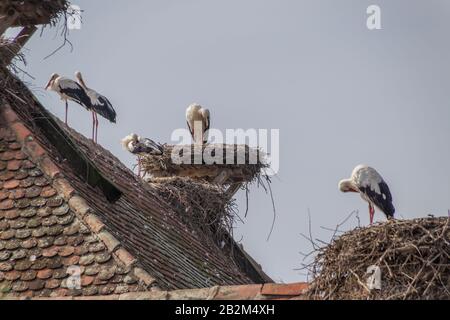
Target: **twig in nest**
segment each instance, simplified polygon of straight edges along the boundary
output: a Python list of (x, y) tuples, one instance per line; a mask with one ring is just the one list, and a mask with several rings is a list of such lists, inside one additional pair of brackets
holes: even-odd
[(273, 219), (270, 231), (266, 240), (267, 241), (269, 241), (271, 235), (273, 231), (276, 219), (276, 211), (274, 199), (272, 190), (270, 180), (268, 176), (266, 176), (266, 178), (268, 182), (268, 187), (270, 194), (272, 204), (273, 212)]
[(350, 269), (350, 271), (352, 274), (356, 279), (359, 285), (365, 289), (370, 295), (371, 291), (363, 282), (362, 282), (360, 278), (354, 271)]
[(245, 186), (246, 202), (246, 209), (244, 217), (246, 218), (248, 213), (249, 207), (249, 189), (248, 185)]
[[(307, 294), (310, 299), (368, 299), (450, 299), (450, 293), (447, 286), (442, 285), (450, 282), (450, 269), (447, 264), (449, 247), (447, 239), (448, 235), (449, 218), (428, 218), (403, 221), (399, 220), (374, 225), (364, 228), (359, 228), (346, 233), (334, 239), (329, 246), (323, 247), (317, 250), (315, 260), (311, 267), (313, 278), (310, 288)], [(367, 267), (378, 265), (382, 272), (382, 290), (372, 291), (370, 295), (361, 280), (366, 273)]]

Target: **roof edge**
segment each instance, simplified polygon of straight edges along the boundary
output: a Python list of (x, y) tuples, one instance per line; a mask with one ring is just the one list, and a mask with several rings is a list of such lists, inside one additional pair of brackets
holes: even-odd
[(109, 232), (104, 224), (94, 211), (87, 203), (85, 199), (79, 195), (64, 176), (60, 169), (48, 155), (44, 148), (34, 139), (31, 131), (25, 126), (16, 113), (9, 104), (5, 104), (1, 109), (0, 114), (8, 127), (9, 126), (16, 136), (17, 140), (22, 146), (22, 151), (27, 155), (37, 164), (44, 174), (50, 178), (53, 187), (67, 202), (70, 208), (81, 221), (86, 224), (93, 234), (97, 235), (100, 240), (107, 247), (109, 252), (113, 255), (114, 259), (127, 268), (132, 268), (134, 274), (141, 284), (146, 288), (158, 289), (155, 285), (156, 279), (152, 277), (149, 273), (137, 265), (138, 260), (127, 250), (121, 245), (120, 241)]
[(207, 288), (166, 291), (155, 291), (137, 292), (98, 296), (91, 296), (77, 297), (73, 296), (65, 297), (41, 298), (32, 298), (7, 296), (2, 299), (7, 300), (306, 300), (305, 294), (310, 284), (303, 282), (297, 282), (299, 283), (283, 284), (268, 283), (266, 284), (242, 285), (234, 286), (216, 286)]

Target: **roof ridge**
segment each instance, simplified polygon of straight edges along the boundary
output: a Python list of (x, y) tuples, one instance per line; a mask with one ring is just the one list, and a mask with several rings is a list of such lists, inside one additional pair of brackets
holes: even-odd
[(22, 151), (26, 154), (39, 166), (43, 173), (49, 177), (53, 187), (67, 202), (70, 208), (75, 214), (79, 220), (83, 222), (89, 229), (92, 233), (96, 235), (99, 239), (108, 249), (115, 260), (127, 268), (133, 269), (133, 273), (145, 287), (160, 290), (155, 285), (156, 279), (152, 277), (149, 273), (137, 265), (138, 260), (127, 250), (113, 234), (108, 231), (105, 225), (83, 197), (80, 196), (65, 177), (62, 172), (47, 153), (43, 147), (34, 139), (33, 134), (23, 123), (19, 117), (9, 104), (5, 104), (0, 111), (4, 119), (16, 136), (17, 140), (22, 145)]

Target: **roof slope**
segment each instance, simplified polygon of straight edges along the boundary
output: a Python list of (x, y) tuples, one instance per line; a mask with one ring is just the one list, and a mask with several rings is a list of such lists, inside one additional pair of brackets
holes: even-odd
[(18, 116), (17, 123), (19, 127), (23, 124), (31, 131), (33, 138), (24, 137), (23, 143), (35, 156), (38, 164), (42, 165), (41, 158), (44, 154), (52, 163), (56, 164), (62, 176), (71, 185), (62, 190), (68, 199), (77, 197), (87, 202), (86, 212), (95, 219), (100, 218), (92, 226), (110, 233), (130, 257), (134, 259), (133, 264), (148, 272), (155, 280), (154, 285), (166, 290), (209, 287), (217, 285), (232, 285), (271, 281), (249, 258), (242, 254), (237, 258), (233, 252), (227, 252), (217, 246), (213, 241), (204, 241), (183, 222), (179, 214), (146, 183), (137, 177), (108, 151), (58, 122), (39, 104), (32, 94), (22, 83), (8, 73), (2, 84), (8, 87), (8, 93), (3, 95), (3, 109), (7, 102)]
[[(70, 207), (68, 202), (54, 187), (55, 180), (45, 175), (35, 162), (23, 151), (14, 131), (10, 129), (3, 115), (0, 119), (0, 284), (2, 293), (31, 297), (40, 297), (118, 294), (144, 290), (143, 286), (139, 284), (132, 268), (125, 266), (117, 257), (112, 255), (108, 248), (95, 232), (90, 229)], [(78, 285), (71, 286), (67, 284), (71, 275), (80, 276)]]

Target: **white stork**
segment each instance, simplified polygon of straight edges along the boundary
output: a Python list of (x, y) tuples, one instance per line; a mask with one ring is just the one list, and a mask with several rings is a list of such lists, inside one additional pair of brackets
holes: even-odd
[(203, 108), (198, 104), (194, 103), (189, 106), (186, 111), (186, 118), (188, 127), (195, 144), (205, 144), (208, 139), (208, 131), (210, 127), (210, 113), (208, 109)]
[(87, 110), (91, 110), (91, 101), (84, 89), (78, 83), (73, 80), (60, 76), (54, 72), (50, 79), (45, 88), (46, 90), (50, 90), (54, 91), (60, 95), (62, 101), (65, 101), (65, 123), (67, 126), (68, 120), (68, 100), (73, 101), (82, 106)]
[(369, 206), (370, 224), (372, 224), (375, 211), (374, 207), (378, 208), (386, 215), (387, 219), (391, 219), (394, 217), (395, 209), (393, 205), (393, 200), (388, 186), (379, 173), (374, 169), (365, 165), (358, 165), (353, 171), (350, 179), (344, 179), (339, 182), (339, 190), (343, 192), (355, 192), (360, 193), (362, 199), (368, 202)]
[(133, 154), (137, 155), (138, 159), (138, 175), (141, 176), (140, 157), (143, 154), (162, 155), (164, 150), (162, 145), (148, 138), (140, 138), (137, 134), (133, 133), (123, 138), (121, 142), (123, 147), (123, 148)]
[(98, 126), (98, 121), (97, 114), (99, 114), (106, 119), (113, 123), (116, 123), (116, 113), (112, 105), (108, 99), (104, 96), (92, 89), (87, 87), (81, 74), (78, 70), (75, 75), (80, 86), (83, 88), (90, 99), (91, 105), (91, 109), (93, 122), (92, 135), (94, 141), (97, 142)]

